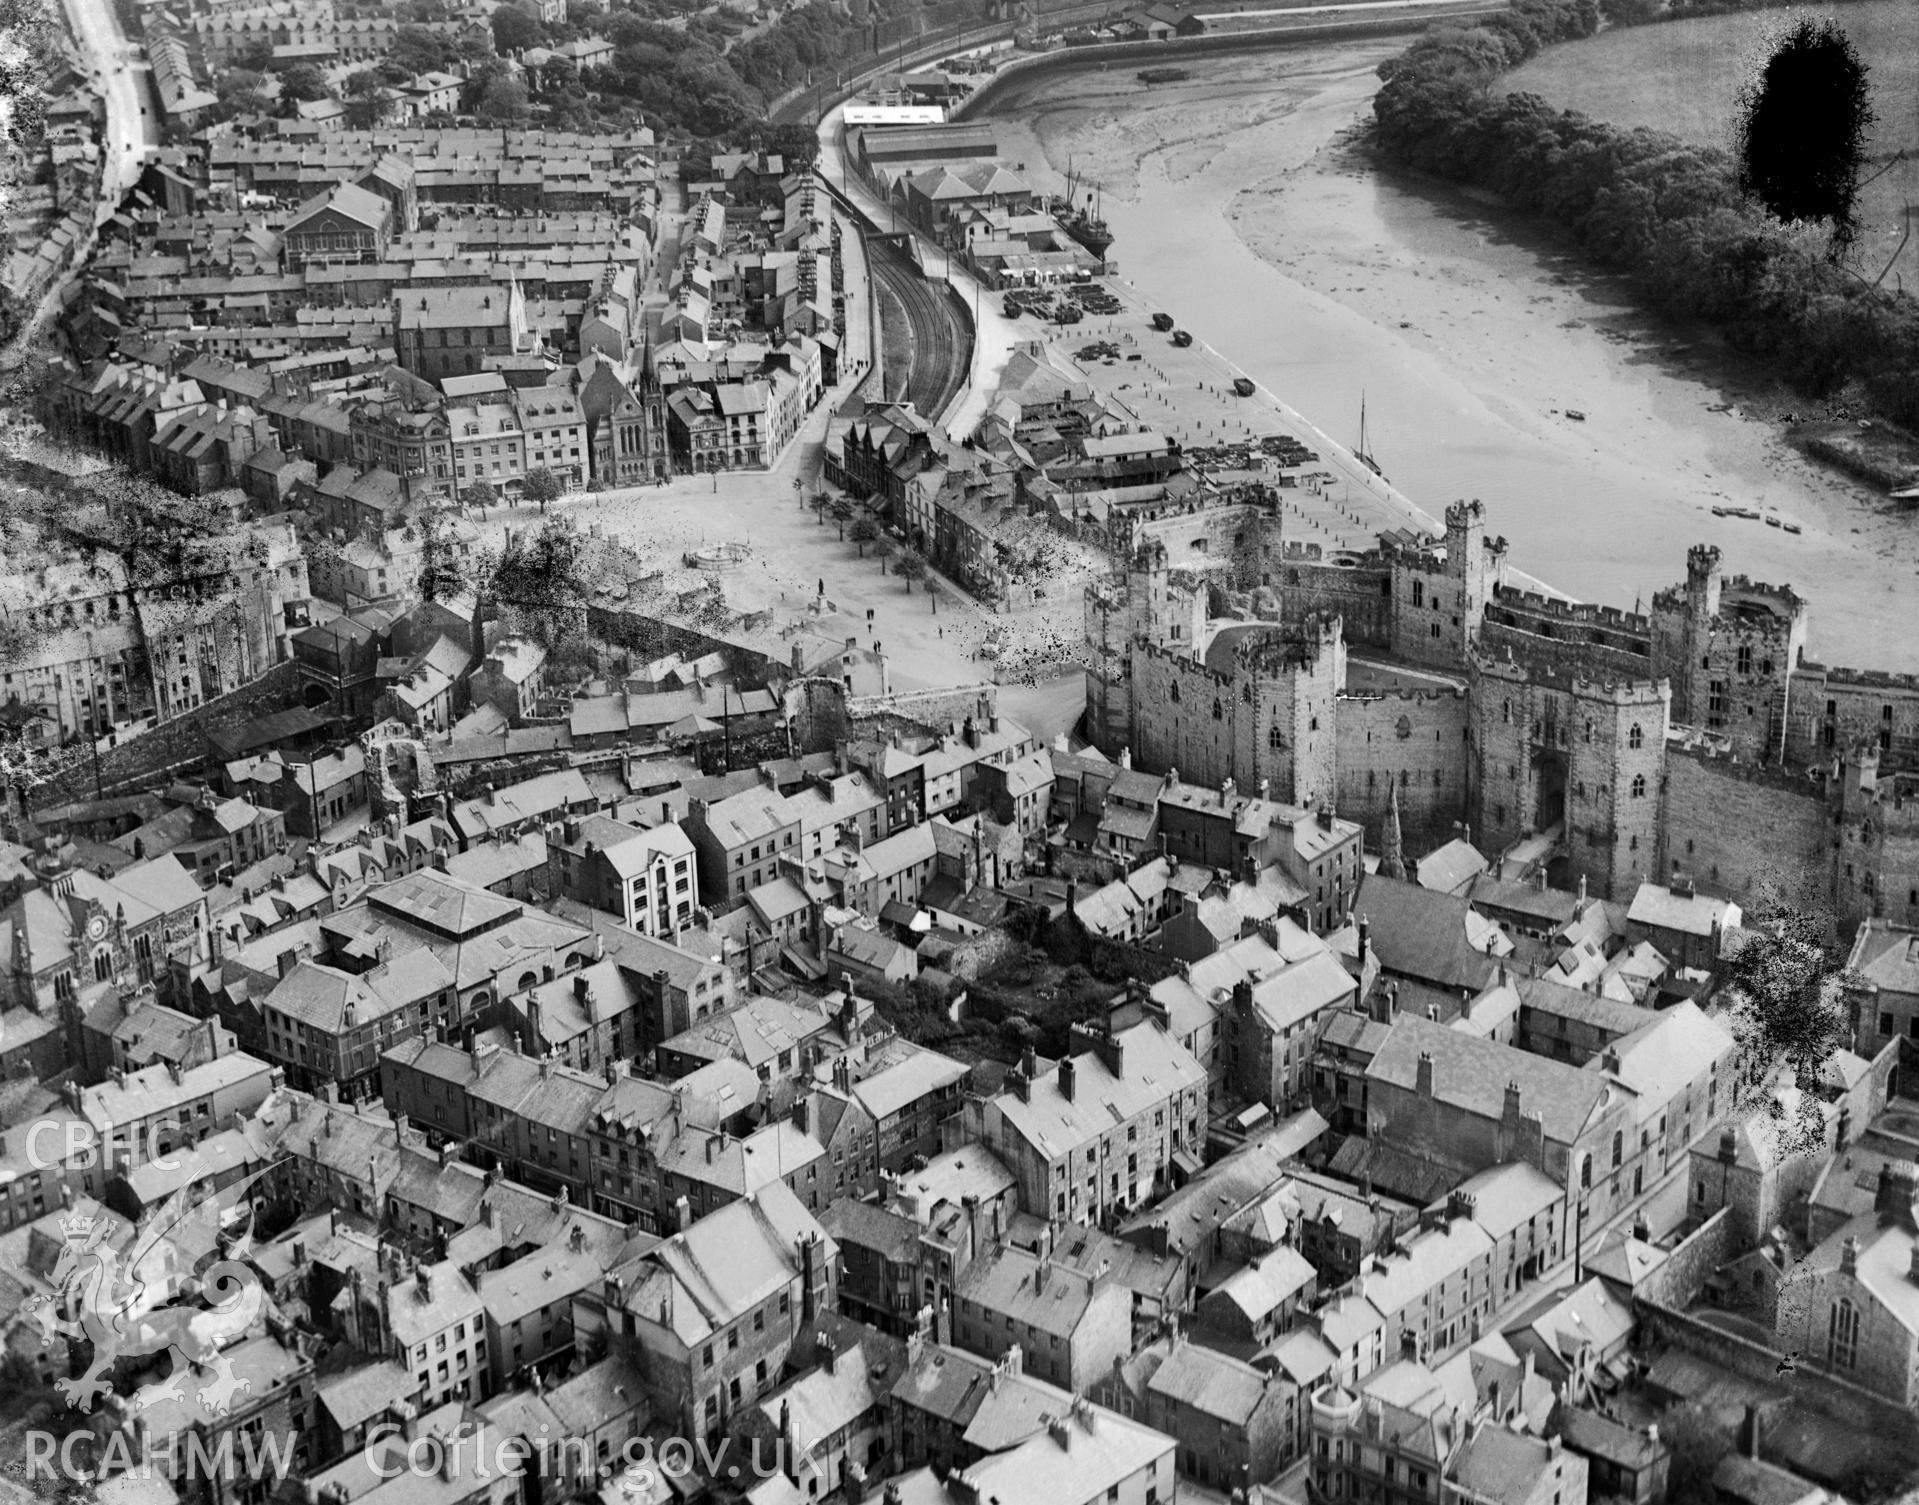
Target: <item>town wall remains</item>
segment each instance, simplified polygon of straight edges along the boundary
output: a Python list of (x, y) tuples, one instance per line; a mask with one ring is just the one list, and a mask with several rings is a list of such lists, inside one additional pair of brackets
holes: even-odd
[(298, 664), (290, 659), (275, 665), (246, 685), (163, 722), (152, 729), (100, 753), (97, 767), (89, 756), (57, 775), (35, 793), (35, 805), (95, 797), (96, 787), (105, 795), (145, 786), (178, 768), (198, 768), (209, 753), (209, 737), (238, 731), (257, 718), (298, 704), (301, 681)]

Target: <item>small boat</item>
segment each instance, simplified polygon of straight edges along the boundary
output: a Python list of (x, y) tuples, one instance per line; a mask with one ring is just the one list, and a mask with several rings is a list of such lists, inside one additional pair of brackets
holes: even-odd
[(1794, 535), (1800, 535), (1803, 531), (1801, 525), (1794, 523), (1788, 522), (1783, 524), (1784, 531), (1789, 534)]
[(1767, 514), (1764, 519), (1766, 526), (1773, 528), (1782, 528), (1782, 520), (1775, 514)]
[(1184, 348), (1192, 345), (1193, 337), (1189, 332), (1182, 330), (1175, 330), (1172, 335), (1172, 344), (1177, 347)]
[(1586, 416), (1584, 412), (1579, 410), (1568, 409), (1565, 414), (1570, 420), (1582, 422), (1586, 420)]
[(1362, 406), (1358, 447), (1354, 451), (1355, 457), (1375, 475), (1385, 480), (1383, 471), (1373, 458), (1367, 448), (1366, 423), (1366, 400), (1362, 391)]
[(1236, 394), (1242, 397), (1249, 397), (1255, 394), (1255, 385), (1251, 379), (1242, 376), (1234, 379), (1233, 386)]
[(1727, 509), (1727, 516), (1747, 520), (1759, 520), (1760, 515), (1756, 510), (1739, 507), (1732, 507)]
[(1711, 508), (1712, 515), (1723, 518), (1732, 515), (1732, 509), (1721, 506), (1715, 506)]

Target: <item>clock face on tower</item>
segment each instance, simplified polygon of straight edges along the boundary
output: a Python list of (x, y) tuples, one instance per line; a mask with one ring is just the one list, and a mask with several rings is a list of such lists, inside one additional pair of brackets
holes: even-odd
[(97, 941), (104, 936), (107, 928), (107, 922), (103, 916), (95, 915), (88, 921), (87, 932), (89, 938)]

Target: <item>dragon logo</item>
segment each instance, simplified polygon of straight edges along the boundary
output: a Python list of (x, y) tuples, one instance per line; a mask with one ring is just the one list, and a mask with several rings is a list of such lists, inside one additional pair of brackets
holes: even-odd
[[(251, 1206), (243, 1192), (263, 1171), (189, 1208), (185, 1189), (173, 1195), (124, 1254), (107, 1240), (115, 1221), (80, 1210), (60, 1219), (63, 1244), (49, 1276), (55, 1294), (32, 1296), (22, 1307), (50, 1344), (57, 1338), (84, 1339), (91, 1345), (91, 1361), (84, 1373), (55, 1382), (71, 1409), (88, 1413), (111, 1388), (108, 1376), (120, 1358), (166, 1354), (171, 1359), (169, 1375), (136, 1391), (131, 1402), (136, 1411), (168, 1399), (184, 1400), (187, 1380), (207, 1375), (195, 1398), (210, 1412), (224, 1416), (252, 1382), (236, 1374), (232, 1359), (221, 1351), (254, 1330), (264, 1311), (265, 1293), (255, 1272), (242, 1262), (251, 1247)], [(223, 1228), (229, 1250), (196, 1272), (180, 1270), (182, 1248), (220, 1247)], [(168, 1298), (197, 1287), (197, 1304), (170, 1304)], [(236, 1237), (228, 1224), (242, 1224)]]

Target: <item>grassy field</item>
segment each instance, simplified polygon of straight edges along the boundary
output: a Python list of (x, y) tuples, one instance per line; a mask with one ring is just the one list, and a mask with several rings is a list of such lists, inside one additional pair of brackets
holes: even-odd
[[(1507, 77), (1508, 89), (1536, 93), (1554, 103), (1624, 127), (1645, 126), (1670, 131), (1694, 143), (1731, 147), (1735, 103), (1740, 87), (1764, 55), (1768, 37), (1792, 18), (1806, 14), (1836, 16), (1870, 66), (1877, 121), (1868, 150), (1876, 171), (1900, 149), (1919, 155), (1919, 7), (1910, 0), (1865, 0), (1820, 11), (1776, 9), (1628, 28), (1552, 48)], [(1919, 203), (1919, 160), (1900, 163), (1864, 190), (1861, 240), (1854, 264), (1877, 274), (1900, 239), (1909, 204)], [(1919, 228), (1901, 256), (1895, 269), (1919, 292)]]

